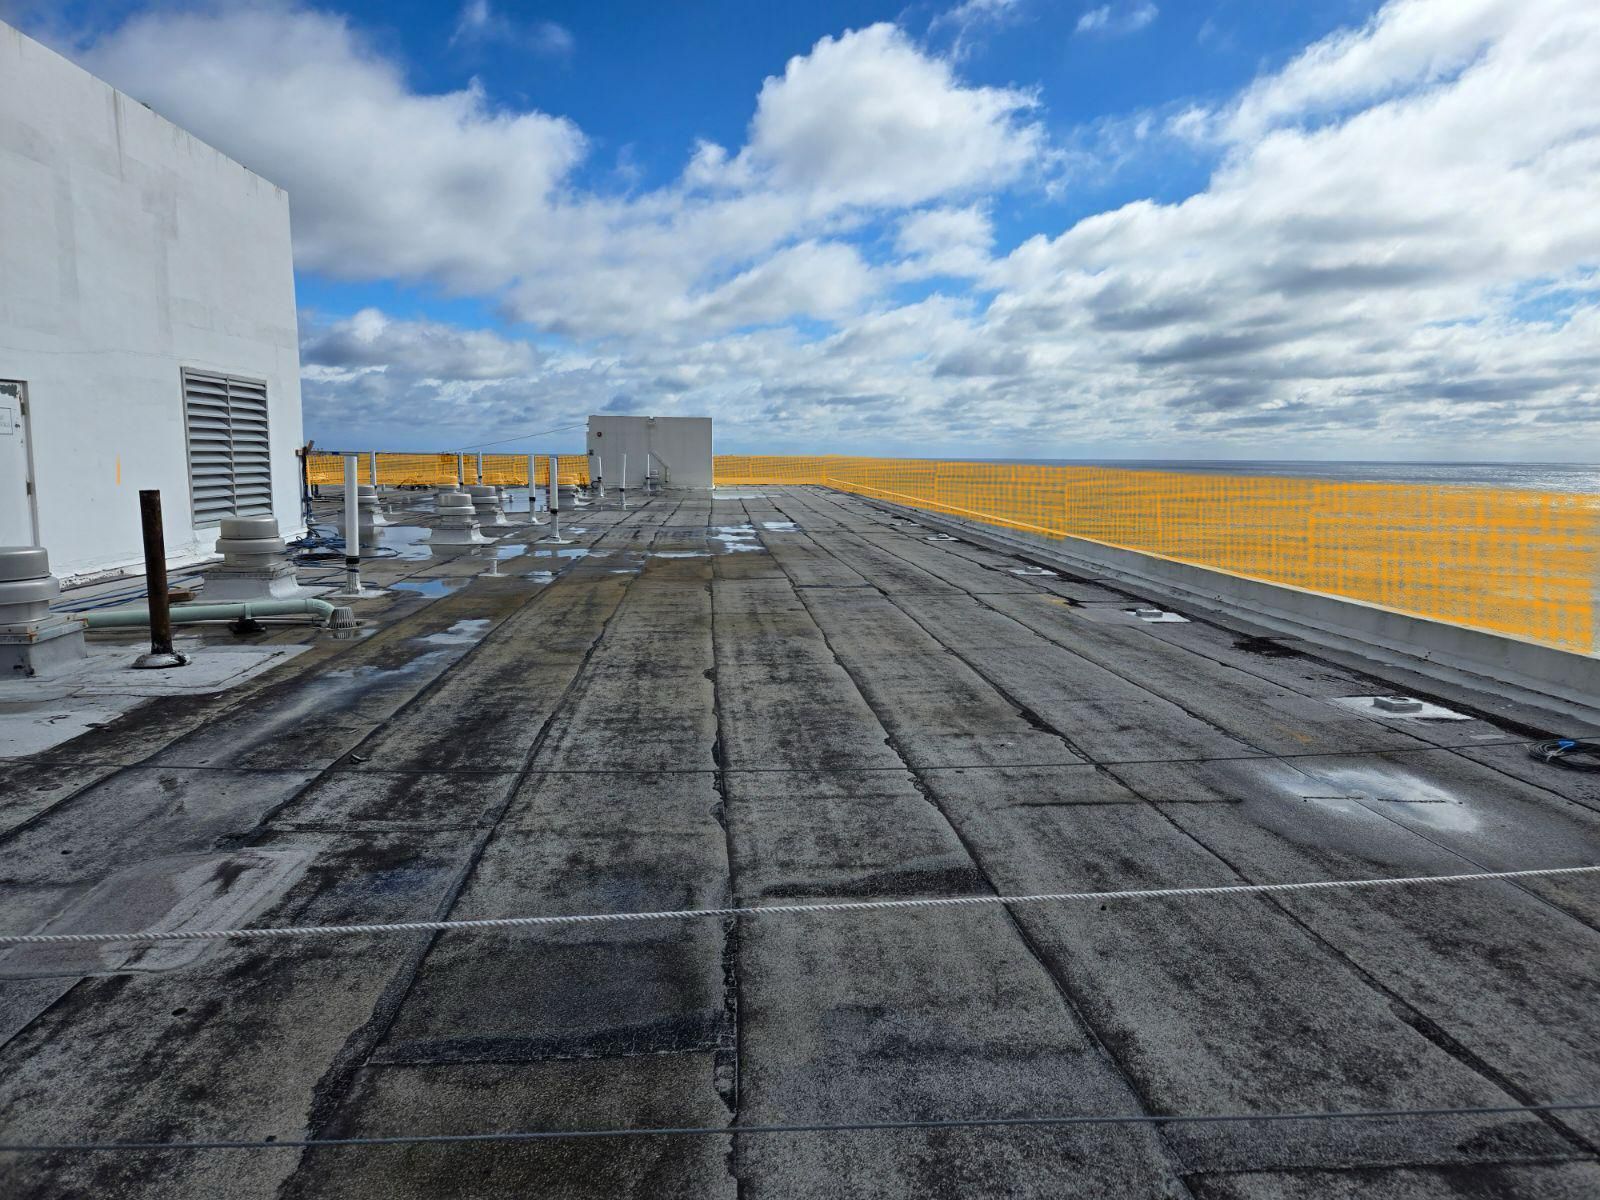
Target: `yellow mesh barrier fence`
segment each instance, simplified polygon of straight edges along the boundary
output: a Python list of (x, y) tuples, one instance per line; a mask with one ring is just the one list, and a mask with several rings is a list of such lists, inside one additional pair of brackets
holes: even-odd
[(842, 456), (756, 456), (718, 455), (714, 458), (714, 480), (718, 487), (741, 486), (822, 484), (830, 465), (850, 462), (881, 461), (888, 462), (897, 460), (875, 460), (853, 459)]
[(343, 480), (343, 461), (338, 455), (316, 452), (306, 455), (306, 474), (308, 482), (314, 486), (340, 485)]
[[(589, 460), (587, 454), (558, 455), (557, 471), (559, 485), (564, 486), (589, 483)], [(534, 461), (537, 486), (547, 486), (549, 481), (548, 456), (537, 456)]]
[[(418, 486), (441, 487), (455, 484), (457, 479), (456, 455), (444, 453), (378, 453), (376, 479), (380, 486)], [(328, 452), (314, 452), (307, 456), (307, 478), (315, 486), (342, 486), (344, 477), (344, 459), (340, 454)], [(372, 453), (358, 455), (357, 473), (358, 483), (367, 484), (373, 482)]]
[(714, 470), (718, 486), (814, 484), (1039, 535), (1085, 539), (1585, 652), (1596, 649), (1595, 592), (1600, 575), (1600, 496), (1487, 487), (1353, 482), (1100, 468), (843, 457), (717, 456)]
[[(1355, 482), (1066, 466), (1022, 465), (839, 456), (718, 456), (714, 459), (717, 486), (820, 485), (1043, 536), (1080, 538), (1585, 652), (1596, 650), (1596, 591), (1600, 584), (1600, 496), (1487, 487)], [(456, 454), (378, 452), (376, 477), (380, 486), (453, 486), (458, 478)], [(501, 486), (527, 486), (527, 456), (517, 454), (484, 455), (484, 481)], [(314, 485), (342, 485), (344, 464), (337, 453), (315, 452), (307, 457), (307, 475)], [(563, 486), (589, 482), (589, 457), (572, 453), (558, 458), (558, 479)], [(548, 485), (548, 455), (535, 455), (535, 485)], [(362, 454), (358, 473), (363, 484), (372, 478), (372, 455)], [(476, 481), (476, 455), (464, 460), (466, 481)]]
[[(392, 453), (377, 455), (376, 479), (379, 486), (412, 486), (433, 487), (454, 485), (457, 479), (456, 456), (442, 453)], [(363, 484), (371, 481), (371, 455), (363, 456), (358, 466), (358, 478)]]
[[(458, 482), (458, 455), (449, 452), (431, 453), (376, 452), (376, 483), (381, 486), (451, 487)], [(484, 483), (500, 486), (528, 486), (528, 456), (519, 454), (485, 454), (483, 461)], [(344, 456), (333, 452), (312, 452), (307, 457), (307, 478), (313, 486), (342, 486), (344, 477)], [(562, 485), (586, 484), (589, 480), (589, 461), (586, 454), (558, 455), (558, 477)], [(373, 453), (367, 452), (358, 456), (358, 482), (366, 484), (373, 481)], [(461, 477), (469, 484), (477, 482), (477, 456), (468, 453), (460, 461)], [(536, 482), (542, 487), (548, 481), (548, 455), (535, 456)]]
[[(527, 455), (499, 454), (485, 454), (483, 461), (483, 483), (491, 485), (506, 487), (527, 485)], [(466, 468), (469, 482), (475, 482), (476, 466), (475, 458), (468, 458)]]

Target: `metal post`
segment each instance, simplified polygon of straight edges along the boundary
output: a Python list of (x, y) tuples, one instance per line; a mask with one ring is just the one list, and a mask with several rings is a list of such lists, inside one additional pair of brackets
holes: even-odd
[(477, 484), (481, 486), (485, 483), (484, 472), (484, 455), (482, 451), (479, 451), (476, 456), (476, 462)]
[(464, 461), (464, 453), (457, 453), (457, 488), (459, 489), (465, 486)]
[(603, 481), (603, 456), (595, 454), (596, 472), (594, 481), (596, 485), (598, 499), (605, 500), (605, 491)]
[(627, 506), (628, 464), (626, 451), (621, 454), (622, 460), (622, 474), (620, 487), (621, 497), (621, 508), (625, 510)]
[(651, 452), (647, 450), (646, 455), (644, 486), (647, 496), (652, 494), (651, 484), (652, 456)]
[(540, 518), (536, 511), (536, 457), (530, 454), (527, 458), (527, 474), (529, 498), (529, 523), (535, 525), (543, 525), (547, 523), (546, 519)]
[(136, 659), (133, 665), (138, 668), (156, 669), (181, 666), (187, 662), (186, 657), (174, 652), (168, 583), (165, 561), (164, 536), (160, 490), (141, 490), (139, 494), (151, 643), (150, 651)]
[(561, 537), (559, 518), (559, 495), (558, 458), (553, 455), (548, 458), (549, 476), (549, 484), (548, 488), (552, 527), (551, 533), (538, 541), (556, 544), (570, 544), (571, 540)]
[(359, 502), (357, 480), (357, 456), (348, 454), (345, 458), (344, 487), (345, 524), (344, 528), (346, 583), (342, 598), (360, 598), (362, 594), (362, 584), (360, 574), (360, 549)]
[(378, 482), (378, 456), (376, 451), (369, 452), (369, 484), (376, 489)]

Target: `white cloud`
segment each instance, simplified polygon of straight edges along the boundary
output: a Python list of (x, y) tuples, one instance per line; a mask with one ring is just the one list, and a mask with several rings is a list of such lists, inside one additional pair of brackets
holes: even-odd
[(760, 91), (748, 143), (737, 164), (778, 189), (808, 194), (824, 210), (842, 205), (910, 206), (938, 196), (981, 188), (992, 190), (1020, 177), (1043, 149), (1043, 130), (1023, 117), (1036, 104), (1032, 95), (1011, 89), (962, 86), (948, 63), (920, 52), (896, 26), (882, 24), (819, 41), (809, 54), (791, 58), (782, 77), (768, 78)]
[[(744, 145), (687, 147), (679, 183), (628, 197), (585, 193), (572, 182), (585, 139), (559, 116), (498, 110), (472, 88), (426, 96), (336, 17), (283, 8), (139, 17), (94, 49), (92, 66), (292, 190), (300, 265), (333, 274), (429, 281), (476, 292), (568, 343), (562, 353), (540, 353), (516, 337), (362, 313), (305, 332), (310, 428), (405, 428), (436, 421), (445, 445), (481, 441), (613, 405), (717, 416), (724, 446), (983, 453), (1264, 449), (1341, 455), (1437, 452), (1558, 455), (1600, 435), (1600, 204), (1600, 8), (1587, 0), (1394, 0), (1364, 27), (1332, 35), (1222, 104), (1191, 107), (1178, 124), (1221, 161), (1206, 186), (1182, 202), (1136, 201), (997, 249), (992, 214), (1015, 226), (1005, 190), (1031, 178), (1050, 154), (1031, 93), (966, 85), (952, 66), (886, 25), (824, 39), (761, 88)], [(1161, 136), (1131, 116), (1116, 126), (1130, 149)], [(917, 303), (896, 305), (892, 287), (920, 279)], [(1108, 6), (1101, 35), (1139, 6)]]
[(984, 34), (990, 30), (1012, 23), (1020, 19), (1024, 6), (1023, 0), (964, 0), (958, 4), (935, 15), (929, 23), (928, 34), (932, 37), (950, 30), (952, 37), (949, 53), (954, 60), (961, 61), (976, 49)]
[(1110, 4), (1087, 10), (1081, 16), (1075, 27), (1076, 32), (1081, 33), (1095, 32), (1104, 29), (1109, 23), (1111, 16), (1111, 9)]
[[(627, 198), (579, 192), (570, 177), (588, 147), (578, 127), (558, 116), (496, 109), (475, 85), (431, 96), (411, 89), (399, 67), (363, 41), (344, 18), (303, 8), (273, 7), (145, 13), (100, 41), (88, 55), (91, 68), (291, 191), (298, 266), (340, 277), (435, 281), (454, 291), (498, 295), (514, 314), (570, 336), (699, 336), (708, 329), (857, 310), (878, 281), (846, 246), (826, 244), (876, 210), (894, 211), (949, 195), (994, 189), (1019, 178), (1043, 153), (1043, 132), (1025, 117), (1033, 99), (1017, 91), (965, 86), (947, 62), (922, 52), (888, 24), (823, 39), (760, 89), (746, 144), (735, 155), (706, 142), (697, 147), (680, 184)], [(482, 38), (508, 28), (498, 9), (474, 0), (461, 11), (461, 37)]]
[(374, 308), (362, 309), (350, 317), (308, 329), (301, 338), (302, 364), (346, 373), (377, 369), (414, 379), (470, 381), (505, 379), (528, 375), (537, 367), (540, 357), (526, 341), (506, 338), (486, 330), (464, 330), (441, 322), (392, 319)]
[[(1403, 0), (1358, 34), (1338, 34), (1246, 92), (1219, 122), (1235, 143), (1206, 191), (1179, 204), (1137, 203), (1089, 218), (1056, 238), (1032, 238), (995, 269), (989, 281), (1001, 289), (984, 328), (990, 339), (1028, 346), (1036, 362), (1054, 357), (1130, 398), (1135, 418), (1222, 437), (1278, 429), (1384, 431), (1383, 438), (1454, 437), (1473, 427), (1517, 437), (1574, 417), (1597, 396), (1593, 376), (1571, 369), (1594, 322), (1593, 292), (1567, 325), (1535, 327), (1518, 320), (1509, 300), (1519, 287), (1600, 261), (1600, 210), (1586, 199), (1600, 171), (1600, 9), (1560, 0), (1524, 0), (1485, 43), (1453, 2)], [(1435, 54), (1423, 53), (1418, 29), (1436, 31)], [(1410, 30), (1406, 52), (1397, 50), (1396, 30)]]
[(453, 46), (468, 46), (499, 42), (528, 49), (537, 54), (552, 57), (565, 57), (573, 53), (577, 43), (571, 31), (556, 22), (547, 20), (524, 24), (515, 21), (495, 9), (488, 0), (466, 0), (459, 13), (449, 44)]
[(937, 208), (916, 212), (902, 220), (896, 238), (896, 248), (903, 260), (901, 272), (907, 276), (942, 275), (975, 277), (984, 273), (990, 264), (989, 254), (994, 238), (991, 222), (983, 210), (976, 205), (963, 208)]
[(1222, 134), (1234, 141), (1258, 137), (1275, 126), (1329, 113), (1446, 79), (1463, 69), (1527, 17), (1530, 0), (1456, 0), (1447, 4), (1402, 0), (1379, 11), (1364, 28), (1336, 34), (1313, 45), (1280, 72), (1255, 83), (1222, 116)]
[(301, 267), (347, 278), (437, 278), (461, 290), (500, 286), (516, 273), (509, 247), (542, 234), (540, 215), (585, 151), (585, 138), (572, 122), (540, 113), (506, 113), (494, 109), (477, 86), (428, 96), (411, 90), (398, 67), (366, 46), (343, 18), (310, 11), (269, 7), (193, 12), (160, 12), (135, 18), (88, 51), (85, 64), (187, 129), (291, 191), (297, 260)]
[(498, 22), (488, 0), (468, 0), (461, 8), (451, 39), (452, 43), (482, 39), (492, 35), (496, 30)]
[(557, 22), (549, 21), (540, 21), (534, 25), (530, 31), (530, 43), (540, 53), (556, 56), (568, 56), (576, 50), (576, 40), (571, 31)]
[(1108, 36), (1120, 36), (1135, 33), (1153, 23), (1159, 15), (1159, 8), (1149, 0), (1120, 0), (1116, 3), (1108, 3), (1084, 11), (1075, 26), (1075, 32), (1079, 34), (1096, 34)]
[(697, 315), (713, 327), (727, 324), (775, 322), (796, 316), (826, 319), (844, 317), (858, 310), (877, 289), (867, 265), (853, 247), (842, 243), (809, 241), (778, 252), (698, 299)]

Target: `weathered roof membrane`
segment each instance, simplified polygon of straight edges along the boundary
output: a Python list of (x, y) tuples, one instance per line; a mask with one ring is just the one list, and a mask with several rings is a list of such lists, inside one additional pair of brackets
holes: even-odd
[[(1172, 602), (1077, 576), (1012, 574), (1022, 560), (899, 522), (865, 501), (811, 487), (639, 496), (572, 514), (559, 556), (521, 524), (496, 546), (434, 548), (370, 561), (356, 637), (278, 627), (247, 642), (302, 647), (294, 657), (225, 691), (166, 696), (48, 751), (5, 761), (0, 825), (0, 933), (344, 924), (1495, 872), (1600, 862), (1600, 779), (1528, 758), (1540, 718), (1488, 696), (1425, 694), (1449, 716), (1395, 715), (1348, 700), (1418, 692), (1414, 681), (1314, 656), (1241, 623), (1187, 610), (1174, 622), (1129, 615)], [(0, 950), (0, 1140), (9, 1144), (337, 1139), (678, 1127), (714, 1133), (261, 1149), (66, 1150), (0, 1154), (5, 1196), (228, 1197), (890, 1197), (1595, 1195), (1600, 1114), (1529, 1107), (1599, 1100), (1600, 882), (1583, 875), (1437, 886), (393, 935)], [(1454, 1115), (730, 1134), (729, 1127), (1424, 1109)], [(415, 531), (436, 515), (395, 513), (391, 528)]]

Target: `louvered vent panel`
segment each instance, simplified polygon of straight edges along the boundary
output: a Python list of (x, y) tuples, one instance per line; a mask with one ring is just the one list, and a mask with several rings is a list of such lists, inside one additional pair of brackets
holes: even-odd
[(265, 385), (259, 382), (186, 370), (183, 375), (193, 515), (196, 525), (214, 524), (229, 515), (261, 515), (271, 513), (271, 467), (268, 434), (268, 406)]

